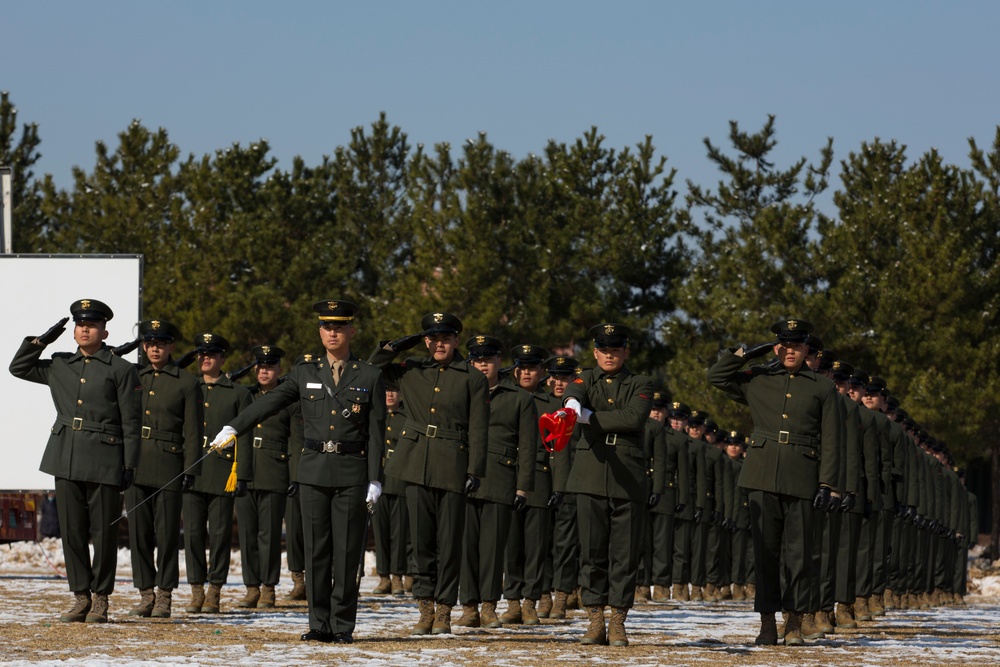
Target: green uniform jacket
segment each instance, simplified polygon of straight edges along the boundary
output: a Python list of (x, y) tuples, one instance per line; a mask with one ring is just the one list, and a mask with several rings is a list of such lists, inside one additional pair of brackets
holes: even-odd
[(732, 496), (731, 511), (731, 517), (735, 522), (738, 528), (743, 529), (750, 529), (750, 518), (748, 492), (745, 488), (739, 487), (737, 483), (739, 479), (742, 469), (744, 463), (743, 459), (733, 459), (728, 457), (732, 473), (734, 492)]
[(879, 488), (881, 495), (881, 509), (891, 511), (894, 507), (893, 484), (893, 457), (890, 425), (890, 421), (882, 412), (872, 411), (874, 415), (877, 433), (879, 438)]
[(457, 353), (448, 365), (440, 365), (431, 358), (409, 358), (398, 364), (391, 363), (397, 353), (380, 347), (371, 355), (370, 362), (398, 384), (403, 402), (407, 407), (408, 421), (400, 435), (393, 456), (387, 464), (389, 473), (406, 482), (458, 493), (463, 493), (467, 475), (482, 477), (486, 472), (489, 420), (489, 391), (485, 375), (474, 369)]
[(512, 506), (516, 490), (533, 491), (537, 477), (536, 464), (538, 432), (535, 402), (529, 394), (515, 386), (507, 379), (503, 379), (490, 393), (490, 406), (486, 470), (479, 489), (469, 497)]
[[(202, 455), (207, 454), (210, 441), (225, 425), (229, 425), (241, 411), (251, 404), (251, 394), (245, 386), (234, 384), (226, 375), (221, 375), (216, 382), (209, 384), (202, 379), (198, 380), (203, 397), (203, 432), (207, 435), (203, 438)], [(197, 474), (191, 491), (221, 496), (228, 494), (225, 490), (235, 457), (237, 465), (237, 479), (249, 482), (253, 480), (253, 456), (251, 451), (249, 437), (240, 437), (234, 446), (211, 453), (191, 472)]]
[(678, 443), (678, 447), (683, 447), (686, 452), (685, 464), (686, 474), (688, 481), (686, 494), (680, 494), (679, 502), (685, 505), (684, 509), (677, 517), (683, 520), (693, 521), (696, 508), (703, 507), (703, 500), (709, 492), (708, 477), (706, 467), (707, 466), (704, 449), (699, 442), (695, 441), (684, 433), (675, 431), (673, 436)]
[(386, 412), (384, 383), (381, 372), (352, 354), (346, 362), (338, 384), (334, 385), (330, 367), (326, 360), (298, 363), (289, 374), (288, 378), (229, 423), (239, 434), (246, 431), (264, 416), (278, 409), (298, 405), (301, 411), (304, 439), (321, 442), (336, 442), (361, 444), (364, 448), (357, 452), (343, 454), (319, 451), (297, 444), (302, 448), (296, 480), (307, 485), (331, 488), (363, 485), (383, 481), (381, 464), (385, 439)]
[(163, 369), (158, 371), (151, 365), (144, 366), (137, 371), (143, 388), (140, 465), (135, 476), (135, 484), (158, 488), (165, 485), (168, 490), (181, 491), (181, 473), (195, 464), (201, 455), (204, 434), (202, 430), (203, 416), (203, 399), (198, 381), (191, 373), (183, 372), (172, 362), (168, 362)]
[(674, 516), (676, 504), (689, 504), (688, 445), (685, 437), (665, 424), (660, 431), (659, 446), (654, 443), (654, 451), (652, 465), (655, 489), (657, 475), (662, 473), (662, 497), (659, 503), (652, 509), (652, 513)]
[(699, 443), (703, 449), (706, 465), (706, 473), (708, 477), (708, 490), (704, 498), (702, 522), (711, 523), (713, 512), (717, 511), (725, 516), (725, 501), (723, 459), (728, 457), (713, 444), (703, 440)]
[(836, 388), (833, 382), (804, 367), (792, 374), (782, 367), (756, 365), (742, 371), (745, 359), (732, 353), (725, 353), (708, 371), (709, 382), (724, 391), (731, 399), (749, 406), (754, 425), (739, 483), (743, 487), (808, 499), (814, 498), (819, 483), (837, 488), (840, 471), (840, 442), (843, 425)]
[[(665, 470), (661, 469), (666, 465), (666, 443), (664, 431), (664, 424), (658, 420), (648, 419), (644, 432), (644, 451), (648, 461), (647, 477), (648, 481), (647, 496), (653, 493), (663, 495), (666, 476)], [(654, 463), (655, 458), (659, 460), (661, 464), (658, 468)]]
[(862, 484), (863, 475), (862, 430), (859, 412), (859, 407), (848, 395), (840, 394), (842, 413), (845, 425), (843, 431), (843, 450), (841, 472), (841, 480), (837, 487), (843, 494), (856, 494), (856, 499), (861, 501), (862, 507), (864, 498)]
[(648, 418), (653, 390), (652, 380), (646, 376), (634, 375), (625, 367), (612, 378), (599, 369), (586, 369), (567, 388), (562, 403), (571, 398), (577, 399), (583, 407), (594, 411), (586, 425), (578, 421), (576, 428), (581, 431), (568, 481), (568, 491), (644, 503), (648, 502), (648, 486), (647, 479), (648, 461), (643, 449), (643, 432)]
[(396, 411), (387, 412), (385, 436), (386, 434), (383, 462), (384, 485), (383, 492), (388, 495), (399, 496), (404, 496), (406, 484), (397, 478), (385, 471), (388, 462), (394, 453), (399, 434), (404, 430), (407, 417), (402, 402), (399, 402)]
[(121, 485), (124, 467), (135, 469), (139, 463), (141, 384), (133, 364), (115, 356), (105, 344), (93, 355), (88, 357), (79, 352), (54, 354), (50, 360), (39, 359), (46, 346), (34, 342), (34, 336), (24, 339), (10, 366), (10, 372), (16, 377), (49, 386), (57, 416), (41, 461), (40, 470), (55, 477), (76, 481), (115, 485)]
[[(291, 481), (297, 481), (298, 465), (301, 455), (304, 436), (301, 406), (296, 402), (269, 414), (262, 418), (251, 430), (245, 439), (251, 442), (253, 455), (253, 480), (249, 487), (255, 490), (279, 493), (286, 493)], [(255, 403), (261, 401), (269, 392), (261, 393), (259, 384), (255, 384), (249, 389)], [(285, 375), (279, 382), (279, 386), (288, 382)]]
[(857, 509), (863, 510), (865, 500), (870, 501), (874, 512), (880, 510), (882, 501), (879, 486), (879, 438), (873, 412), (861, 405), (855, 403), (861, 424), (861, 439), (863, 462), (863, 495), (859, 495)]
[(540, 389), (531, 394), (537, 412), (535, 420), (534, 431), (536, 443), (536, 454), (534, 488), (528, 495), (528, 505), (532, 507), (547, 507), (553, 491), (565, 493), (570, 469), (569, 445), (561, 452), (550, 452), (543, 446), (538, 425), (538, 416), (562, 408), (562, 401)]

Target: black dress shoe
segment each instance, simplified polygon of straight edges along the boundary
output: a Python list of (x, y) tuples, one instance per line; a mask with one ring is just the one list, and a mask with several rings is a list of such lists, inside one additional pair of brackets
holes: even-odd
[(301, 635), (301, 640), (306, 641), (316, 641), (328, 643), (336, 641), (337, 634), (326, 632), (319, 630), (312, 629)]
[(333, 633), (332, 638), (333, 643), (345, 644), (349, 644), (353, 643), (353, 638), (350, 632), (346, 632)]

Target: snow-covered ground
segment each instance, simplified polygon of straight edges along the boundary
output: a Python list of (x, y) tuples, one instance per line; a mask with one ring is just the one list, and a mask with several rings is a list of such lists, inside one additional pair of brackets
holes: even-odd
[(632, 646), (622, 649), (580, 646), (577, 641), (586, 629), (585, 616), (578, 611), (572, 620), (491, 630), (455, 628), (453, 636), (411, 637), (407, 634), (417, 615), (413, 599), (369, 595), (375, 583), (373, 555), (369, 553), (354, 646), (334, 646), (300, 642), (297, 637), (308, 628), (305, 603), (288, 603), (283, 598), (291, 586), (285, 570), (279, 592), (279, 607), (272, 610), (235, 610), (235, 602), (242, 594), (238, 552), (234, 553), (229, 583), (224, 590), (222, 615), (189, 615), (180, 610), (189, 597), (182, 566), (182, 585), (175, 595), (175, 617), (168, 620), (137, 619), (125, 613), (138, 599), (130, 580), (131, 566), (127, 549), (119, 552), (118, 582), (112, 599), (111, 624), (100, 626), (55, 623), (55, 619), (71, 600), (65, 580), (56, 573), (64, 568), (58, 541), (0, 545), (0, 663), (14, 667), (22, 665), (146, 667), (150, 665), (288, 665), (344, 663), (356, 667), (402, 667), (488, 665), (508, 667), (531, 665), (617, 665), (637, 667), (660, 665), (951, 665), (1000, 665), (1000, 576), (977, 578), (978, 593), (969, 596), (969, 606), (892, 613), (858, 630), (832, 636), (798, 649), (756, 647), (751, 644), (757, 629), (757, 617), (748, 603), (690, 604), (682, 606), (645, 604), (632, 609), (628, 621)]

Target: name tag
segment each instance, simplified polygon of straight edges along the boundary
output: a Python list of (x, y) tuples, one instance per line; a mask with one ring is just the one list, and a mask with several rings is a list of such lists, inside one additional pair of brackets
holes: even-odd
[(322, 383), (307, 383), (306, 386), (307, 389), (319, 389), (323, 388), (323, 387)]

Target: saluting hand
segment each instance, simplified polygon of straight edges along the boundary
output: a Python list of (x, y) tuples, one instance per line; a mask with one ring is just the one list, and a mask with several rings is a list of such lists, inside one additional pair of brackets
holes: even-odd
[(744, 348), (743, 358), (749, 360), (765, 355), (768, 351), (772, 351), (776, 343), (772, 341), (754, 345), (749, 348)]
[(423, 332), (420, 333), (410, 334), (389, 342), (384, 345), (387, 346), (394, 352), (401, 352), (411, 349), (417, 345), (423, 337)]
[(52, 344), (65, 330), (65, 324), (69, 321), (69, 317), (63, 317), (54, 325), (41, 335), (37, 337), (38, 342), (44, 345)]

